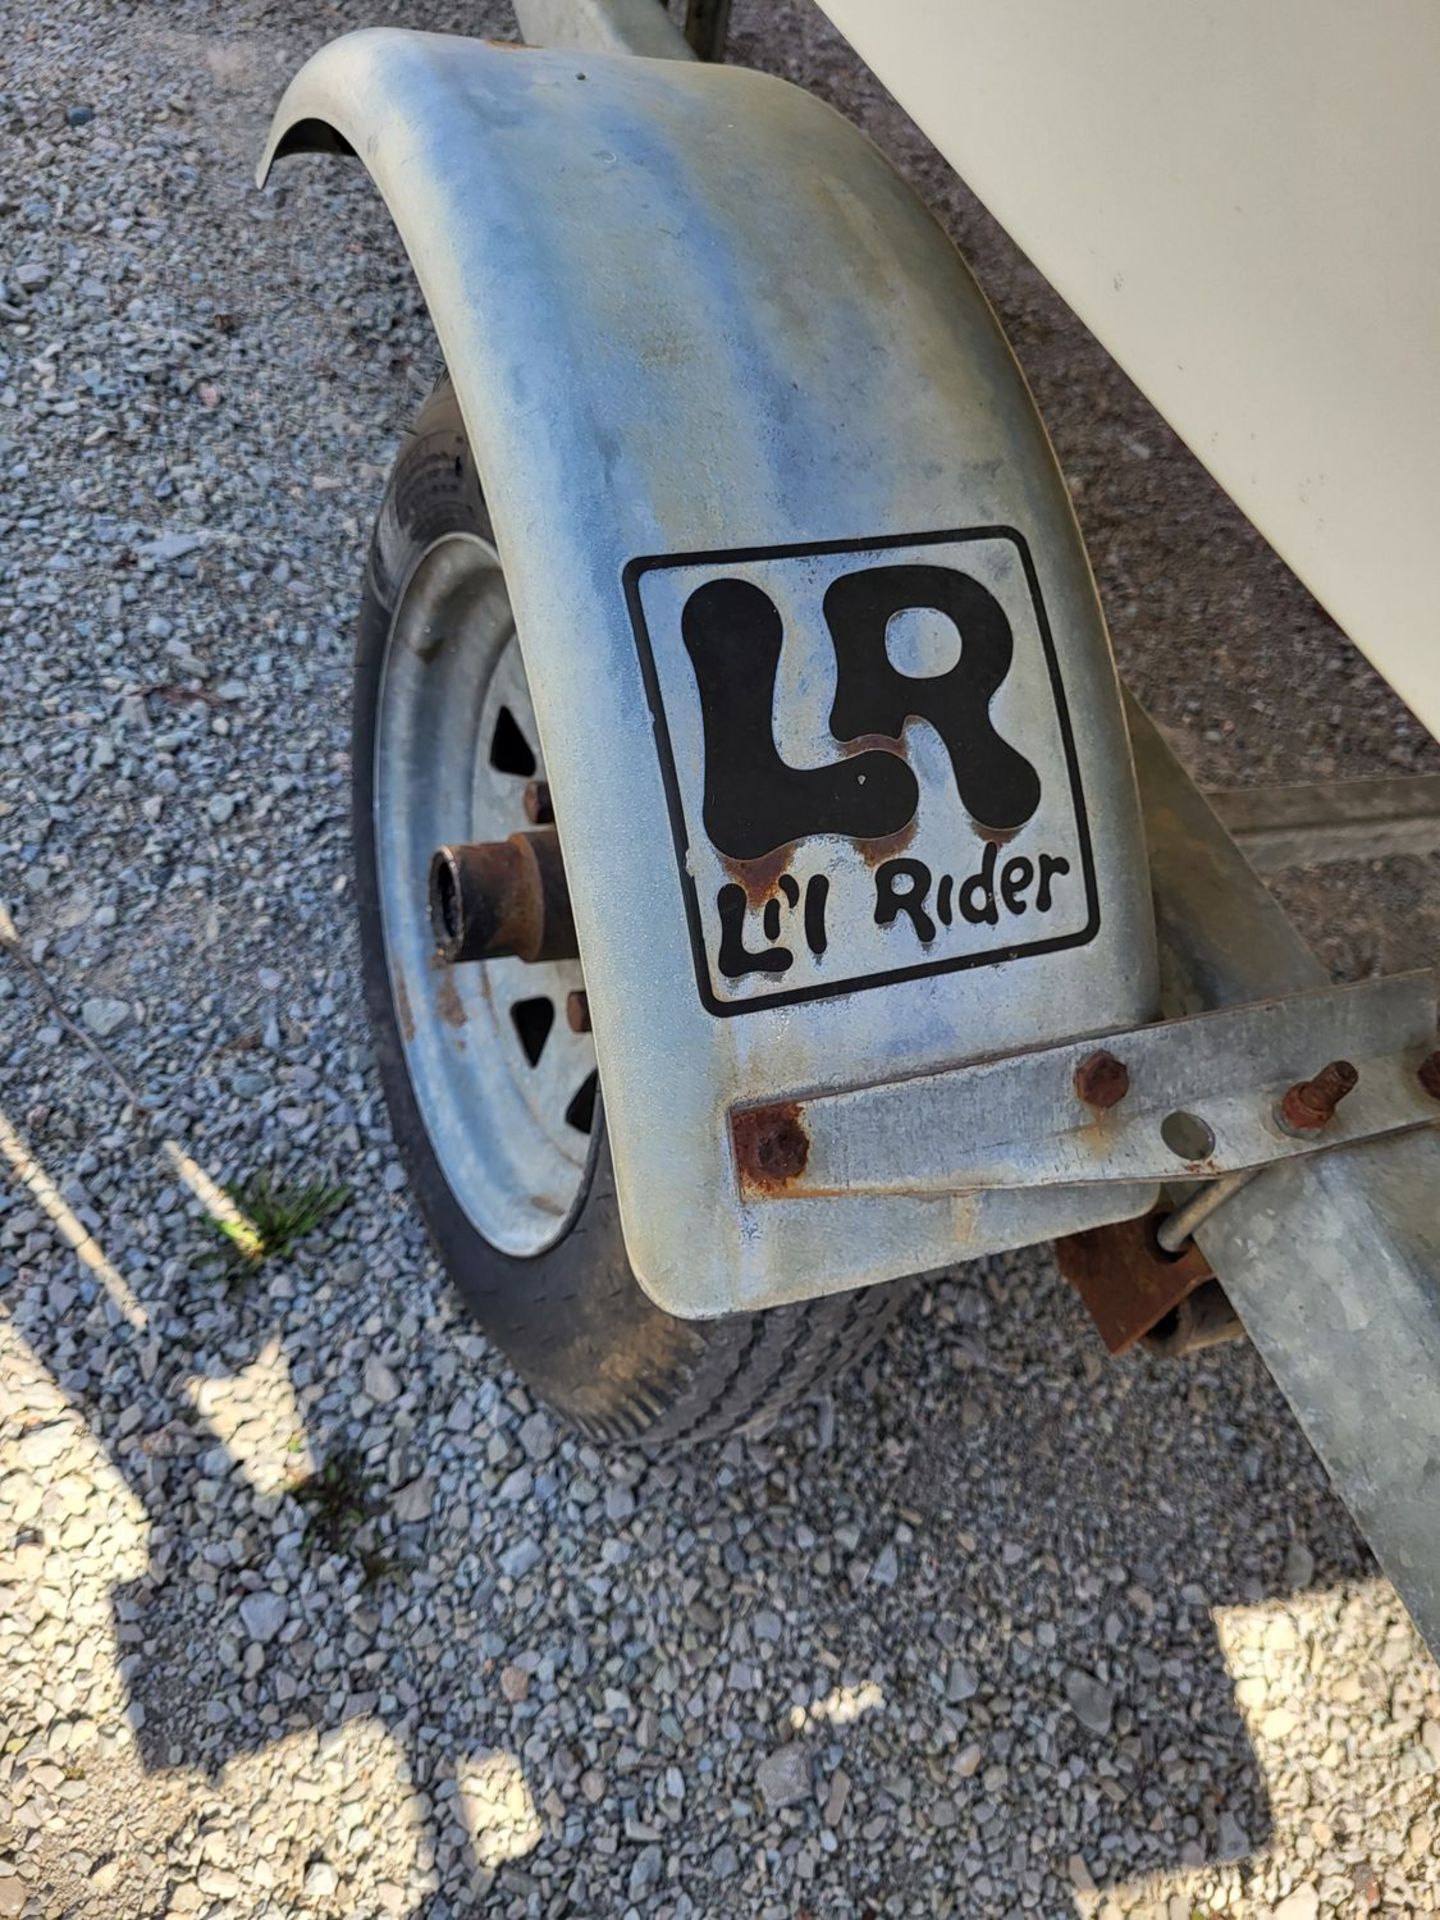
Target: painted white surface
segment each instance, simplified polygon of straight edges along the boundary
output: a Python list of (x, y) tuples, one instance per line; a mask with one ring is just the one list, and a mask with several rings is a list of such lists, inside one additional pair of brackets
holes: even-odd
[(986, 0), (820, 0), (852, 44), (1303, 580), (1432, 731), (1440, 734), (1440, 655), (1435, 592), (1440, 527), (1440, 6), (1425, 0)]

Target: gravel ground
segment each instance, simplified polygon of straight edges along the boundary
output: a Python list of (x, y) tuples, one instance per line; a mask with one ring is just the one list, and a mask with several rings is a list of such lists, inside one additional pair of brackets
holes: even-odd
[[(109, 1079), (24, 966), (0, 963), (0, 1297), (0, 1916), (761, 1915), (1342, 1915), (1436, 1910), (1440, 1681), (1253, 1353), (1237, 1347), (1180, 1367), (1107, 1363), (1044, 1253), (980, 1264), (933, 1287), (853, 1380), (765, 1436), (667, 1461), (595, 1453), (557, 1430), (459, 1318), (406, 1199), (360, 1026), (346, 851), (348, 637), (368, 520), (397, 437), (434, 376), (436, 355), (402, 255), (359, 172), (297, 163), (267, 199), (247, 184), (268, 112), (298, 60), (337, 31), (382, 17), (508, 34), (504, 7), (376, 0), (31, 2), (9, 26), (0, 105), (0, 895), (54, 995), (129, 1080)], [(1215, 783), (1434, 769), (1440, 756), (811, 10), (740, 0), (736, 55), (806, 81), (849, 110), (900, 161), (973, 257), (1015, 337), (1072, 479), (1126, 670), (1203, 777)], [(1437, 865), (1413, 860), (1287, 878), (1282, 889), (1341, 975), (1435, 958)], [(167, 1139), (213, 1178), (330, 1176), (354, 1187), (349, 1210), (257, 1275), (227, 1283)], [(301, 1503), (293, 1489), (316, 1475), (332, 1506)]]

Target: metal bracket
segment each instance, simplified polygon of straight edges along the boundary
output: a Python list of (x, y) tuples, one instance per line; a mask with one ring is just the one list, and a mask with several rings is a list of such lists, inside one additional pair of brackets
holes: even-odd
[(1157, 1228), (1165, 1216), (1162, 1208), (1137, 1218), (1058, 1239), (1054, 1245), (1061, 1273), (1082, 1299), (1111, 1355), (1128, 1351), (1200, 1287), (1213, 1280), (1212, 1270), (1192, 1241), (1177, 1255), (1167, 1255), (1157, 1242)]
[[(1419, 1077), (1435, 1041), (1436, 979), (1425, 971), (1293, 995), (1103, 1036), (1106, 1054), (1097, 1056), (1097, 1035), (897, 1081), (732, 1115), (741, 1188), (755, 1199), (867, 1192), (923, 1195), (994, 1189), (1136, 1183), (1138, 1211), (1148, 1203), (1140, 1188), (1175, 1178), (1207, 1179), (1440, 1122), (1440, 1106)], [(1280, 1114), (1288, 1090), (1327, 1060), (1343, 1057), (1359, 1070), (1355, 1089), (1318, 1129), (1291, 1131)], [(1102, 1057), (1114, 1067), (1109, 1086), (1091, 1088)]]
[[(1431, 1647), (1440, 1646), (1440, 1211), (1440, 1135), (1432, 1128), (1275, 1167), (1247, 1183), (1196, 1229), (1196, 1238), (1248, 1332)], [(1129, 717), (1144, 799), (1153, 889), (1161, 934), (1163, 1003), (1177, 1013), (1250, 1001), (1263, 994), (1302, 992), (1323, 982), (1323, 970), (1233, 844), (1143, 712), (1131, 703)]]
[(713, 57), (687, 38), (689, 21), (685, 33), (668, 15), (659, 0), (514, 0), (514, 9), (524, 42), (533, 47), (568, 48), (593, 52), (685, 60)]
[(1291, 867), (1403, 856), (1426, 856), (1440, 851), (1440, 775), (1415, 775), (1334, 783), (1211, 791), (1206, 799), (1254, 869), (1267, 874)]
[(732, 0), (687, 0), (684, 31), (686, 40), (699, 59), (711, 62), (723, 60)]

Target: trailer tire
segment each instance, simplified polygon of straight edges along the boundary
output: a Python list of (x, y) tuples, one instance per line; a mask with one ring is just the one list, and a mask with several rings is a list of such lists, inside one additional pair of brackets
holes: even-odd
[[(423, 1029), (437, 990), (415, 965), (418, 879), (408, 873), (401, 823), (414, 821), (412, 854), (441, 799), (414, 796), (421, 774), (394, 745), (416, 738), (416, 703), (429, 699), (426, 725), (457, 704), (453, 687), (441, 708), (423, 686), (413, 647), (401, 652), (405, 599), (439, 554), (463, 574), (467, 541), (498, 563), (484, 498), (452, 386), (442, 376), (395, 461), (372, 538), (358, 628), (353, 711), (353, 830), (364, 990), (381, 1079), (398, 1148), (428, 1230), (465, 1305), (531, 1389), (593, 1440), (678, 1446), (714, 1438), (754, 1423), (815, 1390), (871, 1347), (902, 1303), (905, 1281), (711, 1322), (682, 1321), (658, 1308), (639, 1286), (626, 1256), (601, 1105), (592, 1088), (591, 1127), (578, 1184), (555, 1234), (530, 1252), (522, 1219), (519, 1252), (476, 1227), (486, 1196), (447, 1173), (445, 1153), (464, 1158), (490, 1109), (462, 1083), (489, 1073), (485, 1049), (509, 1042), (503, 1017), (481, 1032), (480, 1008), (465, 1024), (468, 1053), (451, 1053), (448, 1079), (432, 1070), (437, 1050), (450, 1042)], [(435, 643), (468, 697), (474, 697), (463, 651), (452, 634)], [(565, 1169), (564, 1137), (556, 1154), (541, 1162)], [(476, 587), (470, 600), (447, 605), (490, 605)], [(552, 1010), (542, 1049), (561, 1025)]]

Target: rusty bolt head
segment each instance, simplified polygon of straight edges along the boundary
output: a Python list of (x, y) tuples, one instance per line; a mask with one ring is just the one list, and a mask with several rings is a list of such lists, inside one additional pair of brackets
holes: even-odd
[(799, 1105), (787, 1102), (763, 1108), (742, 1110), (733, 1115), (732, 1130), (742, 1187), (764, 1193), (780, 1193), (803, 1173), (808, 1160), (810, 1144)]
[(1326, 1126), (1333, 1117), (1338, 1105), (1358, 1084), (1359, 1073), (1349, 1061), (1337, 1060), (1328, 1064), (1313, 1079), (1293, 1085), (1282, 1098), (1278, 1115), (1281, 1126), (1292, 1132), (1314, 1132)]
[(523, 804), (527, 820), (536, 825), (551, 825), (554, 821), (554, 810), (549, 785), (546, 781), (533, 780), (528, 783), (524, 791)]
[(1124, 1063), (1107, 1050), (1101, 1049), (1089, 1055), (1079, 1063), (1073, 1076), (1076, 1095), (1084, 1103), (1102, 1111), (1115, 1107), (1128, 1094), (1130, 1083), (1129, 1071)]
[(582, 990), (571, 990), (567, 996), (566, 1005), (566, 1016), (569, 1030), (577, 1034), (588, 1033), (591, 1029), (591, 1020), (587, 993)]
[(1432, 1098), (1440, 1101), (1440, 1049), (1429, 1055), (1421, 1064), (1418, 1070), (1418, 1079), (1423, 1090)]

